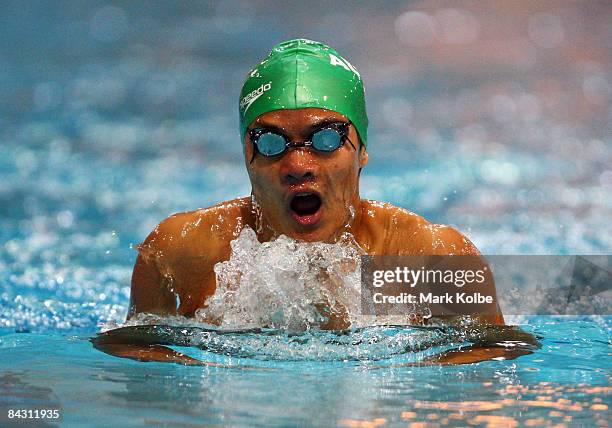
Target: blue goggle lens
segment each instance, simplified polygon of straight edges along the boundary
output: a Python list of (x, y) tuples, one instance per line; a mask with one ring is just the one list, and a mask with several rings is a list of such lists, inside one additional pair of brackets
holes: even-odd
[(311, 139), (312, 145), (315, 149), (320, 151), (329, 152), (333, 151), (337, 149), (341, 146), (342, 139), (338, 131), (334, 129), (326, 128), (314, 133)]
[(260, 153), (266, 156), (274, 156), (280, 154), (285, 151), (286, 146), (286, 142), (284, 137), (278, 134), (270, 132), (269, 133), (265, 133), (259, 136), (257, 140), (257, 148)]

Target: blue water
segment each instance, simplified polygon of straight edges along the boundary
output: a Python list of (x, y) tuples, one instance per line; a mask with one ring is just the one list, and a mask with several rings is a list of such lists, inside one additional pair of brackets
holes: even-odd
[[(237, 131), (237, 97), (244, 74), (276, 42), (299, 35), (328, 42), (344, 53), (365, 77), (370, 120), (369, 163), (362, 175), (361, 196), (402, 205), (435, 222), (449, 223), (466, 233), (484, 254), (609, 254), (611, 247), (612, 184), (610, 126), (612, 91), (609, 69), (609, 10), (602, 2), (585, 8), (569, 3), (557, 10), (531, 9), (528, 3), (503, 9), (457, 2), (452, 13), (436, 2), (355, 6), (340, 2), (279, 7), (277, 3), (201, 3), (178, 7), (169, 3), (109, 5), (95, 1), (78, 2), (4, 2), (0, 7), (0, 406), (0, 426), (8, 408), (59, 408), (64, 423), (104, 426), (180, 425), (291, 426), (402, 426), (419, 420), (442, 425), (533, 424), (606, 425), (610, 403), (610, 317), (524, 317), (510, 319), (541, 338), (542, 347), (519, 359), (453, 367), (416, 367), (404, 365), (423, 358), (423, 351), (357, 359), (312, 358), (312, 352), (301, 358), (231, 356), (193, 348), (177, 348), (195, 357), (229, 366), (222, 368), (136, 362), (109, 356), (93, 349), (89, 340), (104, 326), (123, 323), (127, 310), (134, 249), (156, 224), (170, 214), (250, 194)], [(348, 344), (336, 352), (355, 352)], [(435, 41), (427, 31), (435, 23)], [(588, 46), (577, 55), (574, 46)], [(326, 10), (314, 18), (312, 10)]]
[(194, 367), (123, 360), (93, 351), (86, 335), (66, 333), (7, 333), (0, 338), (2, 371), (0, 385), (5, 392), (0, 400), (2, 409), (38, 405), (61, 409), (64, 423), (106, 425), (110, 419), (119, 426), (166, 425), (188, 424), (186, 426), (223, 424), (246, 426), (320, 425), (363, 426), (381, 419), (391, 426), (419, 420), (458, 425), (466, 425), (498, 416), (518, 421), (521, 425), (539, 419), (578, 426), (592, 426), (610, 416), (606, 411), (593, 410), (592, 406), (611, 405), (610, 394), (609, 327), (592, 321), (578, 320), (571, 322), (533, 318), (524, 330), (544, 336), (541, 350), (508, 362), (493, 361), (458, 367), (411, 367), (404, 364), (416, 360), (415, 356), (394, 357), (380, 361), (284, 361), (255, 358), (236, 358), (190, 348), (175, 348), (198, 358), (222, 364), (227, 367)]

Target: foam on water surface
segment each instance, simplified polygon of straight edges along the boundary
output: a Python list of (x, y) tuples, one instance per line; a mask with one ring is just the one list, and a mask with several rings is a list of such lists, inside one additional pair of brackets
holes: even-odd
[[(98, 344), (162, 345), (197, 348), (213, 354), (232, 358), (279, 361), (310, 361), (314, 362), (347, 361), (369, 362), (387, 360), (391, 363), (418, 362), (424, 358), (456, 347), (477, 344), (484, 346), (501, 346), (518, 350), (532, 351), (540, 347), (536, 337), (515, 327), (506, 326), (434, 327), (410, 326), (374, 326), (338, 331), (309, 330), (299, 333), (270, 328), (228, 329), (204, 324), (182, 317), (162, 317), (140, 314), (120, 328), (107, 330), (93, 340)], [(199, 359), (211, 359), (210, 355), (198, 355)]]

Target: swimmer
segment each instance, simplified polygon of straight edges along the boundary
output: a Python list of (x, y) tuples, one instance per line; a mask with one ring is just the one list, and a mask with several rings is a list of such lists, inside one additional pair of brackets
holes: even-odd
[[(368, 162), (368, 123), (362, 79), (356, 68), (335, 50), (323, 44), (303, 39), (295, 39), (276, 45), (268, 56), (248, 73), (239, 98), (239, 115), (244, 161), (252, 187), (251, 195), (221, 203), (205, 209), (175, 214), (160, 223), (137, 248), (139, 252), (133, 273), (128, 319), (139, 313), (192, 317), (216, 291), (215, 264), (230, 259), (231, 243), (247, 225), (254, 229), (260, 242), (269, 241), (282, 234), (301, 241), (334, 242), (344, 232), (350, 233), (365, 252), (372, 255), (479, 255), (478, 250), (471, 241), (451, 226), (433, 224), (407, 209), (361, 198), (359, 188), (360, 175)], [(123, 357), (154, 361), (173, 361), (193, 365), (195, 360), (164, 347), (141, 348), (116, 346), (106, 348), (107, 352)], [(450, 363), (479, 361), (502, 355), (500, 350), (479, 348), (448, 357)], [(490, 315), (479, 317), (483, 324), (504, 324), (503, 317), (495, 301)], [(350, 326), (344, 317), (331, 317), (321, 328), (344, 329)], [(488, 294), (495, 295), (494, 287)]]

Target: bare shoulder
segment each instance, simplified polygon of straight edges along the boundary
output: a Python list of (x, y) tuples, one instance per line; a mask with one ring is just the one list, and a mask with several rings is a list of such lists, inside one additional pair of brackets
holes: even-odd
[(230, 251), (230, 241), (241, 231), (247, 209), (247, 197), (222, 203), (209, 208), (175, 214), (162, 221), (137, 248), (139, 252), (132, 277), (130, 308), (128, 318), (137, 313), (144, 312), (163, 314), (192, 314), (215, 289), (214, 276), (214, 264), (228, 258)]
[(250, 199), (246, 197), (223, 202), (207, 208), (173, 214), (158, 224), (142, 243), (137, 247), (139, 252), (145, 257), (149, 255), (171, 257), (197, 256), (203, 254), (212, 255), (224, 247), (228, 246), (230, 241), (235, 238), (249, 221)]
[(449, 255), (451, 254), (466, 255), (479, 254), (478, 250), (470, 240), (454, 228), (448, 225), (431, 223), (421, 216), (404, 208), (381, 202), (364, 200), (366, 217), (373, 219), (371, 229), (378, 229), (379, 236), (384, 236), (384, 248), (382, 254), (406, 254)]

